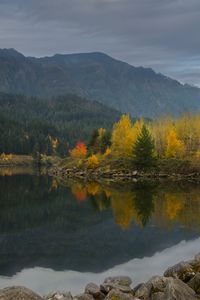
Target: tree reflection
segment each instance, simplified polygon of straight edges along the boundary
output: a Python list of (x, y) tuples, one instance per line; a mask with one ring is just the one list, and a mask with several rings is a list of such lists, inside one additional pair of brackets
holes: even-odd
[(172, 228), (178, 222), (188, 227), (193, 227), (194, 225), (200, 228), (200, 187), (197, 185), (171, 183), (163, 184), (147, 181), (142, 181), (134, 183), (101, 183), (93, 181), (87, 182), (77, 182), (73, 181), (67, 183), (78, 202), (84, 201), (88, 198), (95, 210), (102, 211), (109, 209), (112, 211), (113, 218), (116, 224), (120, 226), (123, 230), (127, 230), (133, 222), (143, 227), (147, 226), (150, 221), (161, 227)]
[(147, 182), (140, 182), (142, 183), (137, 183), (134, 189), (133, 188), (134, 200), (134, 204), (137, 214), (139, 221), (140, 219), (140, 224), (144, 227), (146, 226), (151, 218), (152, 214), (154, 211), (154, 205), (155, 185), (152, 184)]

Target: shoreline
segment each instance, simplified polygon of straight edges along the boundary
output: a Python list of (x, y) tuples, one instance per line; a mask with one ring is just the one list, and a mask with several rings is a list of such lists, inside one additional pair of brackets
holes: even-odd
[(81, 170), (75, 167), (73, 168), (66, 168), (54, 167), (49, 169), (48, 174), (51, 176), (59, 178), (63, 180), (68, 179), (87, 180), (85, 181), (98, 180), (108, 180), (116, 182), (125, 181), (129, 181), (129, 182), (133, 181), (146, 180), (165, 180), (182, 181), (186, 180), (191, 181), (200, 181), (200, 172), (184, 173), (186, 174), (180, 173), (170, 173), (172, 174), (166, 173), (153, 171), (149, 172), (144, 172), (136, 170), (128, 171), (130, 170), (117, 170), (117, 169), (105, 172), (106, 171), (92, 170)]
[(109, 277), (104, 280), (102, 284), (98, 285), (94, 283), (88, 283), (85, 287), (85, 289), (82, 294), (72, 296), (71, 291), (63, 292), (53, 292), (46, 296), (41, 296), (30, 290), (24, 287), (14, 286), (0, 289), (0, 299), (7, 300), (52, 300), (171, 300), (169, 299), (178, 300), (191, 300), (200, 299), (200, 252), (192, 260), (179, 262), (175, 265), (170, 267), (164, 272), (163, 276), (154, 276), (145, 283), (141, 283), (135, 286), (130, 277), (122, 276)]

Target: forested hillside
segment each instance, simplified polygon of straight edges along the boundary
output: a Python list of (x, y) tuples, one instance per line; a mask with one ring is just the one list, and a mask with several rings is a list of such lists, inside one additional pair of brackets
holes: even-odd
[(74, 144), (78, 140), (82, 140), (87, 141), (92, 131), (96, 128), (100, 127), (111, 128), (113, 123), (119, 118), (120, 113), (112, 109), (110, 109), (96, 102), (87, 100), (74, 95), (66, 95), (51, 99), (30, 98), (23, 96), (0, 93), (0, 152), (22, 154), (29, 154), (37, 151), (41, 153), (50, 154), (58, 152), (59, 154), (66, 155), (68, 151)]
[(163, 114), (169, 113), (173, 115), (178, 115), (183, 112), (188, 111), (194, 112), (200, 109), (200, 89), (188, 85), (184, 85), (161, 74), (157, 74), (151, 69), (140, 67), (135, 67), (102, 53), (89, 53), (65, 55), (58, 54), (51, 57), (36, 58), (26, 57), (13, 49), (0, 49), (0, 91), (10, 93), (24, 94), (30, 96), (40, 96), (48, 98), (54, 96), (62, 95), (68, 93), (72, 93), (88, 99), (95, 100), (114, 108), (122, 112), (127, 112), (136, 117), (143, 115), (145, 117), (154, 117)]

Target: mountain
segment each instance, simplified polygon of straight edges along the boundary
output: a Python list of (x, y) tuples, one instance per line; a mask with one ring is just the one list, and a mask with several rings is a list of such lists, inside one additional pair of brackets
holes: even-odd
[(0, 153), (4, 152), (8, 153), (25, 154), (29, 154), (35, 152), (35, 146), (40, 153), (52, 154), (52, 139), (59, 138), (58, 153), (65, 156), (69, 149), (79, 140), (87, 142), (93, 130), (100, 127), (104, 127), (110, 129), (115, 121), (119, 120), (120, 113), (114, 109), (105, 107), (103, 104), (81, 98), (75, 95), (66, 95), (51, 99), (30, 98), (25, 96), (13, 95), (0, 93)]
[(153, 117), (157, 115), (169, 113), (177, 115), (185, 111), (196, 112), (200, 107), (200, 89), (189, 85), (184, 85), (161, 74), (155, 73), (152, 69), (140, 67), (134, 67), (128, 64), (112, 58), (106, 54), (100, 53), (94, 53), (72, 54), (65, 55), (57, 54), (51, 57), (36, 58), (24, 56), (13, 49), (2, 49), (0, 52), (0, 91), (10, 93), (19, 93), (31, 96), (51, 97), (68, 93), (74, 93), (82, 97), (98, 101), (123, 112), (128, 112), (135, 116)]

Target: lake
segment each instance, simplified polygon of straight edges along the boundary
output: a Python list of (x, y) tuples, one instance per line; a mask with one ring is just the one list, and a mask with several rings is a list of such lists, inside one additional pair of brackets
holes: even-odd
[(101, 283), (105, 277), (116, 275), (129, 275), (133, 280), (134, 285), (142, 281), (146, 281), (153, 275), (161, 275), (167, 267), (181, 260), (189, 259), (200, 251), (200, 185), (193, 183), (154, 182), (112, 183), (85, 182), (68, 181), (60, 183), (56, 179), (43, 175), (39, 175), (32, 171), (4, 169), (0, 173), (0, 287), (15, 285), (24, 285), (41, 294), (46, 294), (54, 290), (69, 290), (74, 294), (81, 292), (87, 283), (91, 282)]

